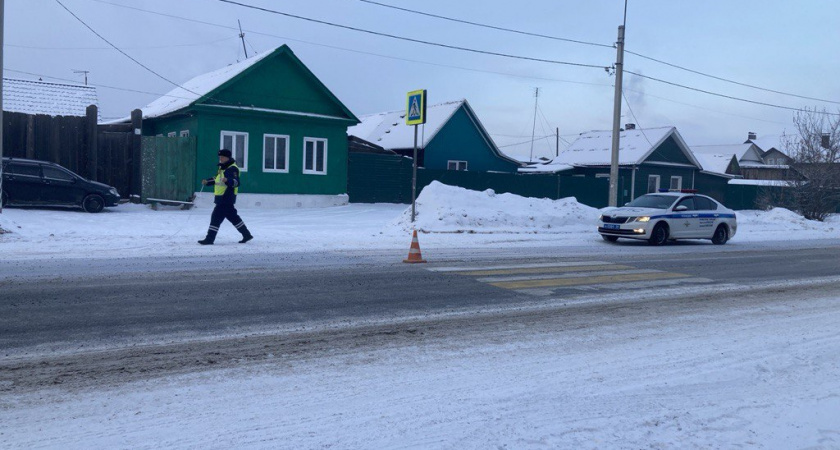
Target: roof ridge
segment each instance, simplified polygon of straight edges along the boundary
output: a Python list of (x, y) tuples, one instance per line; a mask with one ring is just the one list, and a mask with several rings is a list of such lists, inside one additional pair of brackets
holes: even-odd
[(7, 81), (27, 83), (45, 85), (50, 85), (70, 87), (76, 88), (89, 89), (95, 90), (97, 86), (93, 85), (72, 84), (62, 83), (48, 82), (40, 80), (29, 80), (13, 78), (3, 77), (3, 82)]

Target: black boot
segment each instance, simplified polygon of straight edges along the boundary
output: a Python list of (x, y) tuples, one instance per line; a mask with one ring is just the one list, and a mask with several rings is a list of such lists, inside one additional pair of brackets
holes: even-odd
[(214, 242), (217, 234), (217, 230), (208, 229), (207, 236), (202, 240), (197, 241), (199, 244), (204, 245), (212, 245)]
[(247, 228), (243, 225), (240, 229), (240, 230), (242, 234), (242, 239), (238, 242), (242, 244), (243, 244), (253, 239), (252, 235)]

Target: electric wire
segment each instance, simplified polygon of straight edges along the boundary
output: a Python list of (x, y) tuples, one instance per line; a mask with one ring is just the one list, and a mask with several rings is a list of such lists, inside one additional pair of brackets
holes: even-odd
[(537, 37), (554, 40), (580, 44), (608, 48), (614, 48), (614, 45), (603, 44), (553, 36), (530, 32), (501, 27), (458, 19), (430, 13), (405, 8), (368, 0), (358, 0), (362, 2), (401, 11), (417, 14), (425, 16), (474, 26), (502, 31), (529, 36)]
[(411, 38), (380, 32), (365, 29), (297, 15), (262, 7), (247, 4), (231, 0), (216, 0), (220, 2), (240, 6), (246, 8), (320, 24), (378, 36), (399, 40), (467, 52), (502, 57), (512, 59), (524, 60), (554, 64), (588, 68), (610, 69), (606, 66), (531, 57), (476, 49)]

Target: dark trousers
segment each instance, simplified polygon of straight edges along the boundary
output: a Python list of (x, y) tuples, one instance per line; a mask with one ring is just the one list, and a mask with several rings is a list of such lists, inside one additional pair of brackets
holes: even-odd
[(250, 233), (242, 220), (233, 204), (216, 204), (212, 213), (210, 225), (208, 229), (207, 240), (212, 242), (215, 238), (221, 224), (226, 219), (237, 228), (238, 231), (245, 237), (250, 236)]

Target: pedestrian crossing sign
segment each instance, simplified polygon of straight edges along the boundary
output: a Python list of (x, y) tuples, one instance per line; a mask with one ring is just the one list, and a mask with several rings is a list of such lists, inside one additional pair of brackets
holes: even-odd
[(406, 125), (417, 125), (426, 123), (426, 90), (418, 90), (414, 91), (408, 92), (407, 96)]

